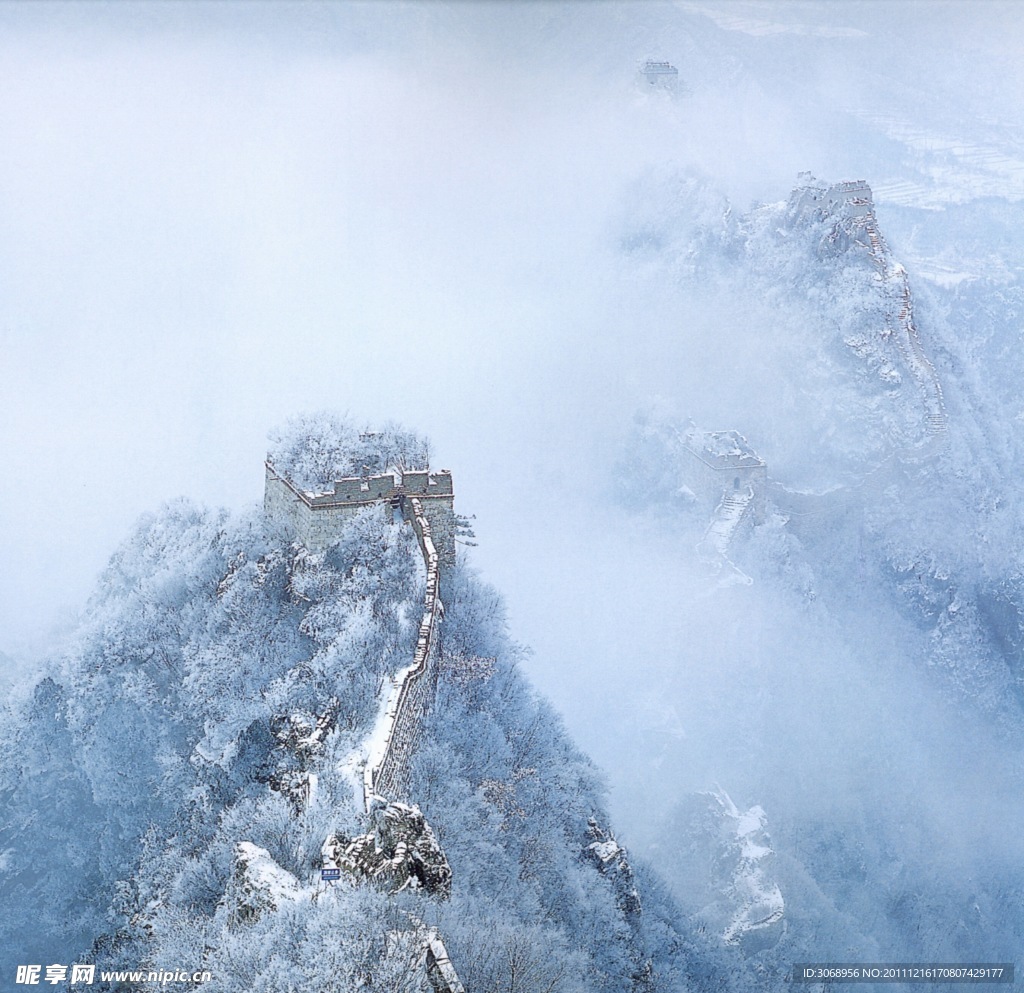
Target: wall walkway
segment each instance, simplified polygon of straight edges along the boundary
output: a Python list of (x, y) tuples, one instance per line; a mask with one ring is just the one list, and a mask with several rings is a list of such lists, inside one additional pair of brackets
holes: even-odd
[[(393, 677), (392, 686), (370, 741), (363, 772), (363, 799), (368, 814), (375, 805), (402, 798), (408, 787), (408, 769), (415, 747), (422, 719), (432, 704), (437, 685), (437, 666), (433, 665), (436, 626), (444, 610), (440, 597), (440, 557), (422, 500), (451, 506), (451, 479), (447, 469), (438, 474), (423, 472), (402, 474), (402, 483), (395, 486), (393, 474), (339, 481), (331, 494), (307, 494), (266, 463), (267, 488), (264, 505), (269, 513), (289, 521), (298, 535), (313, 546), (328, 545), (345, 519), (365, 506), (401, 504), (406, 518), (412, 523), (426, 570), (426, 590), (412, 663)], [(432, 928), (422, 936), (417, 956), (435, 993), (465, 993), (439, 933)], [(315, 777), (310, 776), (305, 803), (311, 802)], [(406, 490), (421, 486), (423, 493), (413, 497)]]
[[(364, 770), (363, 787), (365, 808), (368, 813), (375, 804), (398, 798), (407, 788), (409, 762), (413, 754), (422, 718), (432, 703), (437, 681), (437, 667), (430, 665), (434, 650), (436, 624), (443, 611), (440, 595), (439, 556), (433, 540), (430, 524), (417, 497), (405, 497), (426, 569), (426, 590), (423, 615), (421, 620), (412, 664), (395, 675), (383, 717), (383, 734), (371, 747)], [(466, 993), (450, 959), (440, 934), (432, 928), (423, 946), (423, 966), (435, 993)]]
[(894, 335), (903, 358), (924, 396), (926, 408), (926, 430), (931, 437), (943, 435), (947, 430), (947, 415), (940, 381), (934, 367), (924, 351), (913, 318), (912, 300), (906, 271), (901, 264), (892, 261), (872, 211), (865, 219), (865, 229), (871, 261), (882, 282), (887, 304), (886, 310), (887, 330)]
[(437, 670), (430, 665), (437, 619), (443, 609), (439, 594), (439, 557), (432, 538), (431, 527), (418, 498), (407, 498), (412, 520), (426, 568), (426, 596), (412, 664), (396, 675), (385, 707), (383, 733), (371, 747), (365, 764), (363, 784), (365, 809), (369, 812), (374, 802), (386, 798), (397, 799), (406, 787), (408, 763), (412, 755), (422, 715), (429, 709), (436, 688)]
[(725, 490), (702, 540), (696, 550), (705, 561), (715, 566), (719, 574), (719, 585), (737, 584), (751, 585), (754, 581), (728, 558), (729, 548), (741, 523), (750, 514), (755, 494), (752, 486), (748, 486), (744, 491)]

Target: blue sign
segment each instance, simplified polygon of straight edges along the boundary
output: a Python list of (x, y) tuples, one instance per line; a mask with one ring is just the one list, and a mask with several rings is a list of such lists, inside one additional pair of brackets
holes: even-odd
[(340, 868), (325, 868), (321, 870), (321, 877), (323, 881), (331, 881), (340, 879)]

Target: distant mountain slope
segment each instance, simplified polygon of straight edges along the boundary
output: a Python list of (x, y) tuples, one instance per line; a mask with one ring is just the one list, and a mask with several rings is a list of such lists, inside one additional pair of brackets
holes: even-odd
[[(707, 783), (699, 793), (671, 800), (647, 840), (656, 857), (678, 856), (675, 838), (688, 844), (673, 890), (688, 911), (730, 940), (734, 920), (771, 919), (776, 888), (784, 903), (783, 923), (745, 955), (782, 987), (786, 962), (817, 959), (1012, 957), (1024, 939), (1020, 838), (1013, 826), (1022, 815), (1020, 749), (1024, 734), (1024, 597), (1022, 497), (1013, 466), (1020, 461), (1019, 400), (1010, 386), (1024, 371), (1018, 349), (1017, 286), (972, 278), (960, 290), (929, 287), (898, 263), (862, 184), (820, 184), (807, 177), (787, 200), (689, 227), (685, 218), (707, 217), (712, 188), (687, 177), (650, 186), (647, 213), (655, 217), (660, 195), (667, 231), (649, 246), (626, 240), (624, 259), (632, 272), (656, 271), (683, 296), (723, 301), (719, 314), (757, 317), (728, 331), (741, 342), (716, 394), (718, 428), (741, 430), (767, 462), (766, 513), (730, 544), (729, 555), (754, 582), (678, 604), (687, 642), (665, 649), (676, 674), (659, 687), (663, 734), (657, 741), (658, 772), (646, 785), (668, 793), (700, 767)], [(683, 444), (688, 401), (708, 399), (683, 390), (637, 417), (616, 476), (629, 482), (628, 512), (697, 544), (714, 504), (694, 497), (696, 464)], [(736, 825), (756, 810), (771, 839), (747, 843)], [(744, 815), (724, 789), (750, 805)]]

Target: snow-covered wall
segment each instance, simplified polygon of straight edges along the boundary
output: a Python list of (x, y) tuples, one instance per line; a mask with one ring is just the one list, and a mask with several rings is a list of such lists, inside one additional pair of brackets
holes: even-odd
[[(269, 517), (284, 524), (296, 537), (312, 551), (322, 550), (338, 537), (344, 524), (360, 511), (369, 506), (380, 506), (382, 513), (390, 513), (390, 499), (394, 486), (389, 490), (379, 480), (392, 477), (369, 477), (374, 484), (372, 490), (361, 490), (362, 480), (341, 480), (335, 483), (335, 494), (313, 494), (301, 490), (281, 474), (268, 462), (266, 466), (264, 509)], [(375, 496), (380, 490), (382, 497)]]
[(755, 454), (743, 437), (734, 431), (707, 432), (693, 429), (682, 438), (687, 457), (681, 461), (684, 483), (703, 502), (711, 508), (717, 508), (728, 494), (753, 493), (750, 504), (757, 518), (762, 517), (767, 473), (766, 463)]
[[(395, 676), (379, 731), (371, 745), (364, 773), (364, 796), (368, 811), (376, 798), (398, 798), (404, 789), (405, 774), (423, 715), (429, 708), (436, 688), (437, 670), (430, 665), (436, 621), (441, 608), (440, 591), (440, 562), (453, 559), (454, 530), (450, 525), (436, 528), (431, 524), (452, 516), (454, 498), (451, 471), (399, 471), (363, 477), (352, 477), (334, 481), (332, 492), (314, 493), (302, 490), (280, 473), (267, 460), (264, 508), (269, 517), (286, 524), (309, 549), (320, 550), (338, 538), (346, 521), (366, 507), (377, 506), (390, 515), (397, 506), (414, 529), (426, 569), (426, 591), (413, 662)], [(437, 541), (453, 545), (439, 551)]]
[(365, 507), (378, 506), (384, 514), (390, 514), (393, 507), (401, 507), (405, 520), (414, 520), (408, 501), (413, 495), (420, 503), (422, 516), (435, 525), (433, 537), (444, 563), (454, 558), (454, 531), (447, 523), (453, 513), (454, 499), (452, 477), (449, 470), (431, 471), (391, 471), (375, 475), (347, 477), (333, 481), (331, 491), (313, 492), (300, 488), (268, 460), (266, 465), (264, 508), (268, 516), (283, 523), (312, 551), (319, 551), (337, 539), (345, 523)]
[(364, 776), (365, 801), (368, 811), (376, 797), (397, 798), (404, 790), (408, 764), (413, 752), (422, 717), (431, 705), (437, 682), (437, 667), (430, 665), (434, 640), (435, 625), (441, 606), (439, 594), (439, 557), (432, 539), (431, 527), (419, 499), (414, 497), (407, 501), (427, 571), (427, 584), (423, 615), (419, 629), (413, 663), (396, 677), (388, 705), (385, 732), (379, 752), (369, 756)]

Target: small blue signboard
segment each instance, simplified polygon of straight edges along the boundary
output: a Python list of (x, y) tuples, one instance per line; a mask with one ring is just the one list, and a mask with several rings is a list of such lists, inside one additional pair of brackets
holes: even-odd
[(331, 881), (340, 879), (340, 868), (323, 868), (321, 871), (321, 877), (323, 881)]

